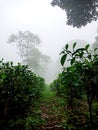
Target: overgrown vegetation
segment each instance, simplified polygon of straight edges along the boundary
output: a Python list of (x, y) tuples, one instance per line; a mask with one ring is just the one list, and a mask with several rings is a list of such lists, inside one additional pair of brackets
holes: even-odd
[[(96, 49), (92, 50), (89, 50), (89, 45), (86, 45), (85, 48), (81, 48), (75, 49), (76, 43), (74, 43), (73, 46), (73, 51), (72, 53), (69, 49), (68, 50), (69, 46), (67, 43), (61, 54), (62, 55), (61, 59), (61, 63), (63, 66), (66, 60), (70, 62), (70, 66), (68, 67), (63, 67), (63, 70), (61, 74), (60, 73), (58, 77), (51, 85), (52, 89), (54, 89), (57, 93), (57, 95), (59, 95), (65, 98), (65, 102), (67, 105), (65, 110), (66, 112), (66, 121), (64, 125), (64, 127), (68, 130), (72, 130), (70, 129), (77, 130), (94, 130), (98, 129), (98, 123), (97, 125), (98, 119), (98, 95), (98, 54), (96, 54)], [(68, 60), (67, 58), (68, 56)]]
[(37, 128), (39, 130), (49, 130), (47, 129), (54, 130), (63, 130), (63, 125), (62, 125), (64, 122), (66, 118), (66, 114), (64, 110), (65, 103), (63, 99), (63, 98), (57, 96), (55, 91), (51, 91), (50, 85), (47, 85), (47, 86), (44, 90), (42, 94), (41, 101), (41, 106), (40, 104), (41, 112), (41, 117), (45, 122), (45, 123)]
[(43, 78), (40, 77), (35, 74), (24, 65), (19, 64), (15, 66), (14, 66), (12, 62), (9, 62), (5, 63), (2, 61), (4, 60), (0, 61), (0, 129), (3, 130), (20, 130), (18, 129), (25, 130), (30, 130), (34, 129), (43, 122), (40, 118), (39, 115), (40, 114), (35, 112), (38, 110), (35, 111), (36, 104), (38, 101), (45, 86), (45, 82)]
[[(63, 71), (59, 74), (57, 79), (56, 79), (49, 85), (45, 85), (45, 82), (43, 78), (38, 76), (28, 69), (28, 67), (19, 63), (17, 65), (13, 65), (13, 62), (7, 62), (5, 63), (2, 59), (0, 62), (0, 126), (1, 130), (30, 130), (35, 129), (33, 130), (44, 129), (42, 130), (49, 129), (82, 130), (97, 130), (98, 126), (97, 121), (98, 123), (98, 54), (96, 53), (97, 49), (91, 50), (89, 44), (82, 48), (75, 49), (77, 44), (78, 43), (73, 43), (73, 51), (69, 51), (69, 46), (67, 43), (61, 53), (62, 57), (61, 58), (61, 63), (63, 67)], [(65, 64), (66, 60), (71, 64), (66, 68)]]

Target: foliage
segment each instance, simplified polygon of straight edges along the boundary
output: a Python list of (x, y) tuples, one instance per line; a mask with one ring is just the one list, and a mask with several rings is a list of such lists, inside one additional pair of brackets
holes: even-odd
[(42, 130), (46, 129), (44, 130), (48, 129), (46, 130), (51, 129), (55, 130), (58, 129), (56, 130), (61, 129), (61, 130), (63, 129), (62, 124), (63, 121), (66, 116), (65, 113), (64, 109), (64, 105), (63, 104), (65, 103), (63, 99), (60, 97), (56, 96), (56, 92), (51, 90), (50, 85), (47, 85), (43, 91), (42, 94), (43, 94), (41, 98), (41, 107), (40, 105), (41, 109), (41, 118), (45, 121), (44, 125), (40, 126), (38, 129), (38, 130)]
[[(89, 45), (87, 45), (83, 48), (74, 49), (76, 48), (77, 43), (74, 43), (73, 46), (73, 51), (71, 51), (69, 50), (69, 46), (67, 43), (61, 53), (62, 55), (61, 60), (61, 64), (64, 66), (63, 69), (62, 73), (59, 75), (58, 79), (54, 81), (53, 85), (58, 93), (65, 98), (65, 102), (67, 103), (66, 109), (66, 113), (67, 117), (66, 116), (66, 121), (65, 125), (66, 129), (70, 130), (72, 129), (76, 130), (92, 129), (97, 128), (98, 130), (98, 126), (96, 122), (98, 119), (98, 114), (95, 109), (97, 108), (94, 104), (98, 102), (98, 95), (97, 97), (98, 91), (98, 54), (96, 54), (96, 49), (94, 50), (89, 50)], [(66, 67), (65, 68), (65, 63), (66, 59), (69, 63), (70, 61), (70, 66)]]
[[(80, 48), (76, 50), (75, 49), (76, 43), (74, 43), (73, 46), (73, 52), (70, 52), (70, 50), (68, 50), (68, 45), (67, 43), (62, 53), (63, 55), (61, 59), (61, 64), (64, 65), (64, 63), (67, 57), (67, 55), (70, 55), (71, 58), (69, 59), (71, 66), (67, 68), (67, 70), (65, 68), (63, 72), (65, 76), (68, 75), (67, 77), (68, 81), (69, 81), (67, 86), (69, 86), (68, 90), (69, 90), (67, 94), (70, 95), (70, 99), (72, 99), (68, 101), (71, 105), (72, 108), (72, 102), (74, 102), (74, 99), (77, 98), (77, 97), (83, 100), (83, 97), (81, 96), (85, 95), (87, 99), (88, 106), (89, 112), (90, 126), (91, 130), (93, 126), (93, 117), (92, 108), (93, 100), (97, 98), (98, 86), (97, 87), (98, 79), (98, 64), (97, 66), (98, 60), (98, 56), (95, 51), (95, 49), (93, 52), (89, 50), (89, 45), (86, 45), (85, 48)], [(63, 58), (65, 55), (65, 59)], [(70, 78), (69, 80), (68, 78), (69, 76)], [(67, 72), (67, 75), (66, 73)], [(66, 85), (66, 82), (65, 83)], [(78, 96), (77, 95), (78, 93)]]
[[(11, 130), (12, 129), (18, 130), (19, 129), (23, 130), (26, 128), (25, 125), (27, 123), (27, 119), (30, 119), (30, 115), (32, 115), (33, 122), (34, 120), (34, 115), (33, 111), (35, 106), (34, 102), (36, 101), (40, 98), (42, 90), (43, 90), (45, 83), (44, 79), (40, 77), (36, 76), (36, 74), (35, 74), (24, 65), (22, 65), (19, 63), (15, 66), (14, 67), (13, 62), (8, 62), (4, 63), (3, 61), (4, 60), (0, 61), (0, 128), (3, 130), (7, 128)], [(35, 127), (36, 124), (34, 124), (33, 123), (32, 128)]]
[(41, 41), (39, 38), (39, 36), (28, 31), (25, 32), (19, 31), (17, 35), (13, 34), (9, 37), (8, 42), (9, 43), (15, 43), (17, 47), (19, 50), (19, 54), (22, 59), (23, 63), (28, 65), (36, 74), (43, 76), (43, 73), (44, 75), (46, 69), (46, 65), (49, 63), (50, 59), (50, 57), (43, 54), (39, 51), (37, 47), (40, 45)]
[(97, 20), (98, 18), (98, 9), (97, 11), (98, 7), (98, 1), (96, 0), (69, 0), (71, 1), (67, 0), (53, 0), (51, 4), (53, 5), (51, 6), (56, 6), (56, 5), (60, 7), (62, 9), (66, 11), (67, 17), (67, 23), (68, 25), (72, 25), (78, 27), (78, 28), (82, 26), (84, 26), (88, 23), (90, 23), (94, 20)]
[(50, 85), (50, 87), (52, 91), (56, 91), (56, 94), (61, 97), (67, 96), (65, 94), (65, 90), (63, 85), (62, 84), (62, 74), (59, 74), (57, 79), (54, 80)]

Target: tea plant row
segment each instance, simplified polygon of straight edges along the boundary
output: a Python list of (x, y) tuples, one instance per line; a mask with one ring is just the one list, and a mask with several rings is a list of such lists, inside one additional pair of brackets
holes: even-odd
[[(65, 101), (65, 105), (66, 117), (65, 121), (64, 126), (66, 130), (90, 130), (94, 130), (98, 129), (98, 55), (96, 52), (97, 49), (91, 50), (89, 49), (89, 45), (87, 45), (83, 48), (81, 48), (75, 49), (77, 43), (74, 43), (73, 46), (73, 50), (71, 51), (69, 50), (69, 46), (67, 43), (66, 45), (61, 53), (62, 57), (61, 58), (61, 63), (63, 67), (63, 70), (61, 74), (59, 74), (58, 78), (51, 83), (51, 89), (55, 91), (56, 91), (57, 95), (62, 97)], [(65, 63), (67, 61), (71, 64), (67, 67), (65, 66), (66, 64)]]
[(1, 60), (0, 63), (0, 129), (3, 130), (20, 130), (18, 129), (25, 130), (30, 130), (35, 129), (39, 122), (41, 122), (41, 121), (38, 117), (38, 115), (34, 112), (35, 102), (39, 102), (38, 101), (41, 95), (41, 93), (45, 85), (45, 82), (43, 78), (38, 76), (28, 69), (28, 67), (19, 63), (17, 64), (19, 65), (13, 65), (13, 62), (6, 62), (6, 63)]

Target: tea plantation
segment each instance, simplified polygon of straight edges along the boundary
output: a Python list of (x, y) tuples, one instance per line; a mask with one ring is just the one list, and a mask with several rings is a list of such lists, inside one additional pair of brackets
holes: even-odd
[[(73, 51), (69, 51), (69, 46), (67, 43), (61, 53), (61, 63), (63, 67), (62, 72), (58, 76), (50, 85), (46, 85), (43, 78), (38, 76), (28, 69), (28, 67), (19, 63), (14, 66), (12, 62), (8, 62), (4, 63), (2, 59), (0, 62), (0, 130), (47, 130), (51, 129), (52, 130), (98, 130), (98, 55), (95, 50), (90, 50), (89, 45), (87, 45), (83, 48), (76, 49), (76, 42), (73, 45)], [(67, 68), (65, 63), (67, 60), (70, 64)]]

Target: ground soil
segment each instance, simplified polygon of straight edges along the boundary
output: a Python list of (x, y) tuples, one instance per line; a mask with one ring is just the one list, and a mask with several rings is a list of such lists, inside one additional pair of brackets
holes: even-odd
[(65, 119), (64, 108), (63, 104), (62, 106), (63, 103), (61, 99), (57, 97), (52, 93), (51, 94), (51, 90), (50, 92), (49, 89), (47, 93), (44, 93), (44, 96), (40, 106), (41, 113), (41, 117), (45, 122), (43, 125), (36, 129), (39, 130), (64, 130), (63, 126), (62, 125)]

